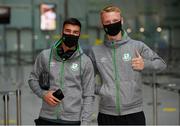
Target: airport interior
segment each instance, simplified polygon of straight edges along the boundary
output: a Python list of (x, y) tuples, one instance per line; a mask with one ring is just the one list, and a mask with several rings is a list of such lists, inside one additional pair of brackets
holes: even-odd
[[(0, 125), (35, 125), (34, 119), (38, 118), (41, 106), (42, 100), (33, 93), (28, 84), (29, 75), (32, 70), (37, 55), (44, 49), (50, 48), (54, 43), (60, 39), (61, 35), (63, 21), (70, 17), (76, 18), (82, 23), (81, 34), (79, 41), (82, 48), (86, 49), (95, 46), (101, 45), (103, 42), (105, 33), (101, 24), (100, 16), (100, 12), (106, 5), (116, 5), (121, 9), (123, 18), (123, 28), (132, 39), (143, 41), (147, 45), (159, 55), (167, 63), (167, 68), (163, 71), (159, 73), (153, 72), (143, 72), (143, 110), (145, 114), (147, 125), (180, 125), (180, 44), (180, 0), (0, 0), (0, 100)], [(43, 11), (47, 7), (52, 8), (54, 19), (48, 27), (43, 26), (43, 21), (42, 17)], [(97, 126), (98, 102), (100, 97), (96, 95), (92, 124)], [(98, 76), (96, 79), (97, 83), (99, 82)]]

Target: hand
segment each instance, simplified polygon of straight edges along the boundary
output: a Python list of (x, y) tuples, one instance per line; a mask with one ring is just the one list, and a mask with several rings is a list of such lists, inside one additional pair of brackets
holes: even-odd
[(132, 68), (135, 70), (143, 70), (144, 68), (144, 60), (143, 59), (137, 50), (136, 51), (136, 56), (138, 57), (133, 58), (132, 61)]
[(55, 91), (49, 91), (43, 96), (43, 100), (47, 103), (52, 106), (56, 106), (59, 102), (60, 104), (60, 100), (53, 96), (52, 93)]

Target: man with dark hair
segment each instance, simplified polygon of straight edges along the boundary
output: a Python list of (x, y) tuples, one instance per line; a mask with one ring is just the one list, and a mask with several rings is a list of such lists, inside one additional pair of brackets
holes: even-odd
[(63, 26), (63, 27), (67, 24), (75, 25), (79, 26), (80, 30), (81, 29), (81, 25), (80, 21), (74, 18), (70, 18), (70, 19), (64, 21)]
[(160, 71), (166, 68), (166, 63), (153, 51), (146, 45), (143, 42), (131, 39), (127, 34), (122, 28), (123, 18), (121, 14), (121, 10), (115, 6), (106, 6), (101, 12), (101, 22), (104, 28), (105, 34), (105, 39), (103, 45), (93, 47), (90, 56), (94, 64), (96, 72), (99, 73), (101, 80), (101, 85), (96, 85), (96, 94), (99, 94), (100, 98), (99, 106), (98, 123), (100, 125), (144, 125), (146, 124), (145, 120), (145, 116), (143, 111), (142, 84), (142, 73), (144, 70), (153, 71)]
[(80, 35), (81, 23), (77, 19), (73, 18), (68, 18), (70, 19), (65, 20), (63, 26), (62, 35), (61, 39), (54, 44), (51, 49), (43, 50), (37, 57), (34, 66), (33, 71), (30, 73), (29, 84), (30, 87), (36, 95), (42, 98), (43, 102), (39, 117), (39, 118), (35, 120), (36, 125), (72, 125), (89, 124), (91, 120), (91, 116), (93, 112), (92, 108), (94, 100), (94, 71), (92, 63), (89, 57), (84, 54), (78, 43), (78, 40)]

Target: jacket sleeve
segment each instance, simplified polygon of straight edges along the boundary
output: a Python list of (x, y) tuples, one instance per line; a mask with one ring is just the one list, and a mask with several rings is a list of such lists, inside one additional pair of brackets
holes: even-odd
[(150, 71), (159, 72), (165, 69), (167, 66), (165, 62), (162, 58), (157, 55), (157, 53), (156, 53), (152, 50), (146, 45), (143, 43), (141, 47), (140, 55), (143, 57), (144, 61), (144, 70), (146, 71)]
[[(97, 66), (95, 56), (92, 48), (89, 48), (86, 52), (86, 53), (90, 58), (93, 64), (94, 72), (96, 74), (94, 74), (96, 78), (99, 78), (95, 80), (97, 81), (100, 81), (101, 83), (101, 77), (97, 68)], [(100, 91), (102, 85), (96, 82), (95, 83), (95, 94), (98, 95), (99, 95), (99, 91)]]
[(43, 56), (42, 51), (37, 57), (35, 61), (35, 64), (34, 64), (32, 72), (30, 74), (28, 81), (29, 85), (32, 90), (38, 97), (43, 98), (43, 96), (46, 92), (46, 91), (41, 89), (39, 83), (39, 76), (43, 69)]
[(85, 65), (82, 75), (82, 92), (83, 104), (82, 108), (81, 119), (82, 125), (88, 124), (92, 121), (93, 109), (94, 102), (95, 98), (94, 91), (94, 71), (92, 63), (89, 58), (87, 59), (89, 59), (87, 63)]
[(92, 47), (87, 49), (86, 50), (86, 55), (89, 56), (89, 57), (91, 60), (93, 64), (93, 65), (95, 76), (98, 72), (96, 64), (95, 55), (94, 55)]

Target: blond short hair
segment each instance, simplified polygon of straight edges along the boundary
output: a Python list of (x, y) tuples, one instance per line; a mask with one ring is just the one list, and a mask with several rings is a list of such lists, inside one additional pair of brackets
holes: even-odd
[(101, 14), (100, 12), (101, 15), (106, 12), (119, 12), (121, 16), (121, 12), (120, 8), (116, 7), (118, 6), (108, 5), (110, 6), (107, 6), (101, 10)]

